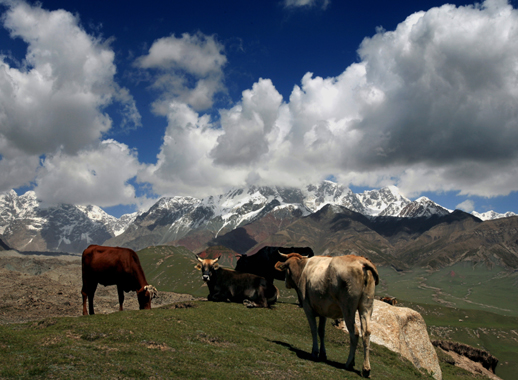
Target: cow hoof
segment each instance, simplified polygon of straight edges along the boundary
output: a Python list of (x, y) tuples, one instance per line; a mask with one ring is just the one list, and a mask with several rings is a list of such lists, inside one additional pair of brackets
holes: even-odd
[(255, 304), (249, 300), (245, 299), (243, 302), (244, 305), (248, 308), (254, 308), (255, 306)]
[(362, 372), (362, 376), (365, 378), (370, 378), (370, 372), (372, 371), (363, 369)]

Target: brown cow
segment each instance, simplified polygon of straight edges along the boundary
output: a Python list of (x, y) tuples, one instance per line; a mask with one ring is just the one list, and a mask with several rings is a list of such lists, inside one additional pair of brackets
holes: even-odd
[[(360, 318), (364, 348), (364, 360), (362, 372), (362, 376), (369, 377), (371, 368), (369, 358), (370, 334), (369, 326), (373, 308), (375, 286), (379, 281), (378, 273), (374, 264), (364, 257), (352, 255), (332, 257), (315, 256), (311, 258), (307, 258), (295, 253), (290, 253), (285, 262), (277, 262), (276, 269), (286, 272), (286, 288), (295, 288), (302, 303), (311, 331), (313, 340), (312, 355), (315, 359), (327, 360), (324, 341), (325, 333), (325, 326), (327, 318), (339, 319), (343, 317), (350, 334), (350, 350), (348, 359), (345, 365), (346, 369), (353, 369), (355, 362), (355, 353), (359, 337), (358, 329), (355, 323), (355, 314), (358, 309)], [(319, 317), (318, 334), (320, 338), (320, 354), (318, 348), (316, 317)]]
[(105, 286), (112, 285), (117, 285), (120, 308), (118, 310), (123, 311), (124, 292), (136, 291), (140, 309), (151, 309), (151, 300), (156, 297), (157, 292), (156, 288), (148, 284), (138, 256), (133, 250), (126, 248), (91, 245), (82, 253), (82, 275), (83, 285), (82, 289), (83, 303), (83, 315), (88, 315), (86, 304), (86, 300), (88, 297), (89, 310), (89, 314), (94, 315), (93, 299), (96, 289), (99, 283)]
[(217, 263), (219, 257), (213, 260), (209, 259), (202, 259), (197, 257), (199, 263), (194, 267), (202, 272), (202, 279), (207, 283), (209, 290), (208, 301), (224, 302), (228, 301), (235, 302), (244, 303), (249, 307), (269, 307), (276, 302), (279, 292), (277, 288), (263, 278), (253, 274), (237, 272), (233, 270), (220, 267)]
[(394, 306), (395, 305), (398, 303), (396, 297), (391, 297), (388, 296), (380, 298), (380, 301), (387, 303)]

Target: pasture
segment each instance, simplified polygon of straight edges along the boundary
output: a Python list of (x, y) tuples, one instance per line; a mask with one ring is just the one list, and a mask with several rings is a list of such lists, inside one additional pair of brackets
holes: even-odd
[[(107, 315), (55, 318), (21, 324), (0, 325), (0, 378), (43, 379), (59, 378), (76, 379), (110, 378), (183, 379), (358, 379), (362, 361), (362, 350), (360, 346), (356, 371), (349, 372), (342, 369), (347, 356), (348, 335), (329, 325), (327, 329), (328, 362), (314, 362), (309, 359), (311, 344), (308, 325), (302, 310), (292, 303), (281, 303), (272, 309), (248, 309), (239, 304), (194, 301), (187, 303), (179, 303), (152, 310), (115, 312)], [(421, 374), (405, 359), (383, 347), (371, 344), (372, 379), (432, 379), (426, 374)], [(460, 369), (442, 362), (444, 379), (472, 379), (475, 377)]]

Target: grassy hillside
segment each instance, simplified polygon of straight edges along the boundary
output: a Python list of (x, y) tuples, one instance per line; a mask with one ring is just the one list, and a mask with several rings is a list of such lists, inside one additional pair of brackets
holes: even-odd
[[(200, 301), (147, 311), (129, 311), (84, 317), (55, 318), (31, 323), (0, 326), (0, 378), (45, 379), (51, 378), (84, 379), (99, 378), (218, 379), (358, 379), (364, 355), (360, 346), (355, 372), (342, 370), (348, 351), (348, 335), (328, 325), (327, 336), (329, 361), (324, 363), (308, 360), (311, 343), (309, 329), (302, 310), (292, 304), (279, 304), (273, 309), (248, 309), (239, 304), (217, 303)], [(405, 359), (383, 347), (373, 344), (371, 355), (372, 379), (430, 379), (430, 376), (420, 373)], [(464, 371), (442, 363), (444, 379), (474, 379)]]
[[(452, 340), (488, 350), (501, 361), (497, 369), (497, 375), (505, 379), (514, 379), (514, 374), (518, 372), (518, 335), (518, 303), (510, 301), (510, 295), (515, 294), (518, 277), (517, 273), (504, 272), (498, 267), (489, 270), (484, 267), (474, 267), (462, 264), (458, 264), (433, 273), (418, 269), (403, 273), (384, 267), (379, 267), (381, 283), (376, 290), (378, 295), (389, 295), (397, 297), (402, 305), (410, 307), (421, 313), (425, 319), (432, 339), (443, 339)], [(204, 297), (208, 294), (208, 289), (201, 280), (200, 272), (194, 269), (195, 261), (193, 254), (184, 247), (156, 246), (138, 252), (149, 282), (155, 285), (160, 290), (191, 294)], [(294, 291), (286, 289), (283, 282), (275, 281), (281, 293), (280, 301), (294, 304), (297, 300)], [(307, 323), (302, 315), (303, 323), (301, 327), (309, 334)], [(310, 340), (308, 334), (306, 345), (309, 351)]]
[(153, 285), (160, 291), (168, 291), (191, 294), (195, 296), (206, 296), (208, 293), (208, 289), (201, 279), (201, 275), (199, 271), (195, 269), (196, 260), (192, 252), (183, 247), (163, 246), (154, 246), (138, 251), (138, 254), (148, 282)]
[[(194, 268), (197, 262), (192, 252), (183, 247), (163, 246), (154, 246), (138, 251), (139, 258), (146, 274), (147, 282), (156, 286), (158, 290), (190, 294), (199, 297), (206, 297), (209, 292), (208, 287), (203, 283), (200, 272)], [(280, 301), (291, 302), (295, 302), (296, 298), (295, 292), (285, 288), (284, 282), (275, 280), (275, 284), (280, 292)], [(232, 268), (231, 262), (226, 258), (221, 265), (226, 268)]]
[(469, 263), (458, 263), (454, 265), (434, 272), (430, 272), (422, 268), (416, 268), (407, 272), (397, 272), (387, 267), (378, 267), (382, 284), (376, 288), (378, 294), (387, 294), (413, 302), (449, 306), (463, 309), (489, 311), (503, 315), (518, 317), (518, 290), (518, 271), (510, 272), (496, 266), (491, 269), (481, 265), (473, 266)]

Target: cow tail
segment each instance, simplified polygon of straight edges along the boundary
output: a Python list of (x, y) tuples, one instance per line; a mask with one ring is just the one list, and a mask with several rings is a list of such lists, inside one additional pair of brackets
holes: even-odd
[(379, 283), (379, 276), (378, 272), (376, 268), (372, 263), (368, 262), (364, 262), (363, 264), (363, 268), (365, 276), (365, 280), (366, 284), (368, 280), (368, 275), (367, 271), (370, 271), (375, 281), (375, 285), (378, 285)]

